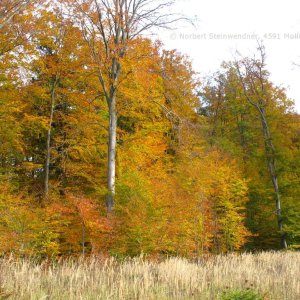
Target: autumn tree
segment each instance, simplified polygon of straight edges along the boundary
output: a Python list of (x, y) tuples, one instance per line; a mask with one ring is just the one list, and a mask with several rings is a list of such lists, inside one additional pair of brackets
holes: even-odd
[[(56, 193), (71, 185), (76, 187), (75, 178), (87, 179), (87, 173), (92, 173), (91, 166), (88, 162), (89, 158), (94, 161), (92, 153), (100, 150), (94, 145), (98, 143), (102, 147), (99, 137), (103, 132), (99, 114), (98, 91), (93, 85), (95, 78), (87, 73), (84, 67), (86, 48), (79, 29), (73, 25), (71, 21), (62, 17), (60, 9), (50, 12), (45, 10), (35, 18), (36, 30), (32, 35), (32, 61), (26, 67), (30, 78), (23, 90), (25, 94), (23, 100), (26, 104), (24, 119), (24, 134), (28, 141), (26, 147), (26, 163), (34, 170), (37, 185), (43, 185), (38, 188), (46, 201), (51, 193)], [(90, 174), (89, 184), (85, 181), (86, 185), (94, 185)], [(79, 166), (84, 158), (86, 164)], [(46, 29), (51, 23), (51, 30)], [(94, 130), (98, 130), (99, 134), (95, 134)], [(102, 159), (98, 152), (99, 158), (97, 162)]]
[(165, 27), (176, 20), (170, 19), (170, 15), (166, 10), (174, 1), (151, 1), (147, 0), (129, 1), (118, 0), (116, 1), (107, 0), (103, 1), (91, 0), (83, 4), (78, 1), (71, 1), (71, 6), (75, 4), (75, 9), (80, 20), (84, 37), (90, 48), (91, 55), (93, 59), (93, 65), (98, 76), (101, 87), (109, 109), (108, 144), (107, 185), (108, 189), (107, 202), (107, 211), (111, 212), (114, 204), (115, 190), (116, 164), (117, 128), (117, 95), (119, 87), (126, 75), (123, 71), (122, 66), (132, 42), (143, 33), (155, 27)]
[[(297, 184), (293, 183), (297, 175), (297, 169), (292, 170), (289, 166), (297, 155), (297, 151), (294, 145), (296, 130), (295, 123), (296, 117), (293, 108), (293, 102), (287, 96), (284, 88), (275, 86), (269, 79), (269, 75), (261, 59), (243, 58), (234, 62), (223, 63), (221, 70), (212, 76), (205, 85), (201, 97), (204, 104), (199, 112), (208, 117), (209, 126), (208, 137), (211, 144), (222, 148), (233, 157), (238, 159), (241, 170), (249, 181), (249, 195), (250, 200), (247, 205), (247, 226), (256, 237), (248, 243), (249, 247), (268, 249), (279, 246), (277, 233), (281, 232), (275, 227), (276, 217), (278, 225), (278, 210), (273, 208), (271, 200), (277, 197), (277, 186), (280, 181), (280, 196), (284, 202), (284, 206), (288, 211), (283, 210), (280, 220), (291, 224), (282, 226), (281, 236), (285, 232), (286, 238), (290, 244), (297, 243), (287, 231), (292, 232), (297, 230), (288, 219), (293, 218), (289, 208), (292, 203), (296, 204), (294, 193), (298, 191)], [(297, 205), (293, 205), (295, 211), (298, 211)], [(282, 248), (284, 243), (280, 243)]]
[(260, 59), (246, 59), (234, 62), (241, 83), (243, 87), (243, 91), (246, 98), (249, 102), (257, 111), (261, 121), (261, 125), (265, 146), (265, 154), (269, 172), (272, 182), (276, 199), (276, 210), (278, 226), (278, 229), (281, 235), (281, 244), (283, 248), (287, 248), (286, 236), (283, 230), (283, 221), (281, 203), (280, 190), (278, 180), (276, 161), (276, 150), (274, 146), (273, 139), (271, 134), (268, 120), (266, 114), (266, 108), (267, 110), (270, 96), (268, 90), (267, 84), (268, 72), (266, 71), (265, 52), (264, 48), (260, 44), (259, 49)]

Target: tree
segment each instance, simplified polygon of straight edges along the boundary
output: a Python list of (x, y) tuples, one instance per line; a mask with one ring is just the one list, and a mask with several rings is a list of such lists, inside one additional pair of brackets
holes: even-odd
[(170, 20), (170, 14), (163, 11), (172, 5), (174, 1), (148, 0), (126, 1), (128, 0), (91, 0), (83, 4), (78, 1), (71, 1), (71, 5), (75, 3), (77, 14), (80, 16), (84, 37), (90, 48), (93, 63), (97, 73), (104, 97), (105, 97), (109, 111), (108, 142), (107, 185), (108, 190), (107, 201), (107, 212), (113, 211), (115, 193), (116, 161), (117, 133), (117, 96), (119, 88), (126, 74), (124, 74), (122, 69), (124, 60), (131, 46), (131, 43), (143, 33), (155, 27), (166, 27), (171, 23), (175, 21), (175, 19)]
[[(48, 108), (43, 107), (46, 111), (48, 115), (47, 131), (45, 145), (44, 178), (44, 199), (47, 200), (49, 196), (49, 185), (50, 167), (52, 155), (52, 145), (54, 122), (54, 115), (61, 102), (63, 97), (61, 91), (64, 87), (64, 82), (74, 70), (74, 60), (69, 56), (73, 49), (76, 51), (77, 45), (68, 43), (68, 40), (74, 33), (71, 23), (63, 19), (62, 15), (57, 11), (54, 13), (43, 11), (40, 17), (35, 19), (36, 23), (36, 30), (32, 35), (36, 51), (35, 55), (40, 59), (35, 59), (31, 64), (34, 77), (32, 85), (40, 86), (39, 92), (44, 92), (43, 96), (49, 98), (48, 104)], [(51, 29), (48, 29), (44, 26), (51, 24)], [(73, 50), (73, 55), (75, 55)]]
[(276, 164), (276, 150), (274, 146), (272, 137), (269, 126), (268, 120), (266, 116), (266, 109), (267, 109), (270, 96), (267, 85), (268, 73), (266, 70), (266, 64), (265, 59), (266, 57), (264, 47), (260, 44), (258, 49), (261, 59), (243, 59), (239, 61), (235, 61), (235, 66), (241, 83), (243, 87), (243, 91), (246, 98), (249, 102), (257, 111), (260, 117), (265, 147), (265, 154), (269, 172), (272, 182), (276, 199), (276, 212), (278, 225), (278, 229), (281, 235), (281, 244), (283, 248), (287, 248), (286, 236), (283, 230), (283, 223), (280, 192)]
[[(80, 30), (70, 20), (62, 18), (61, 11), (57, 9), (53, 11), (42, 11), (34, 19), (36, 31), (32, 33), (31, 45), (32, 49), (30, 62), (25, 68), (31, 77), (22, 89), (25, 95), (22, 100), (25, 104), (23, 133), (26, 140), (26, 156), (24, 160), (34, 170), (35, 176), (27, 175), (27, 179), (34, 179), (36, 190), (39, 190), (38, 194), (43, 194), (43, 199), (48, 200), (50, 193), (54, 196), (59, 191), (63, 193), (64, 188), (84, 185), (87, 190), (94, 184), (95, 176), (91, 179), (94, 166), (87, 160), (92, 159), (96, 165), (101, 158), (96, 160), (91, 153), (99, 150), (102, 145), (95, 147), (93, 143), (99, 143), (99, 137), (103, 132), (98, 110), (99, 106), (98, 92), (94, 84), (95, 80), (93, 76), (87, 75), (84, 66), (86, 54), (86, 48)], [(89, 182), (84, 181), (89, 177)], [(51, 185), (57, 187), (51, 189)], [(76, 178), (79, 182), (75, 184)], [(95, 134), (96, 129), (99, 134)]]

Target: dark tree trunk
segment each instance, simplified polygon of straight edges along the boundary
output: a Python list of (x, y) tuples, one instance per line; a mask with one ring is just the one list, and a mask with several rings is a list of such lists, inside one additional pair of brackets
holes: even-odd
[(45, 200), (47, 200), (49, 196), (49, 179), (50, 169), (51, 153), (51, 149), (52, 129), (53, 119), (55, 107), (55, 91), (58, 79), (57, 76), (51, 88), (51, 98), (50, 109), (49, 124), (47, 133), (46, 150), (45, 172), (44, 189), (44, 196)]

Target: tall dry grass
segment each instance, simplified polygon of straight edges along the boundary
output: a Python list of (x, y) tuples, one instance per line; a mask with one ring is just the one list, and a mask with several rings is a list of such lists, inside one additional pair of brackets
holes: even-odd
[(113, 258), (107, 259), (91, 258), (84, 260), (71, 260), (52, 263), (47, 262), (41, 263), (36, 263), (32, 260), (20, 260), (12, 258), (0, 259), (0, 281), (2, 298), (22, 300), (27, 299), (57, 299), (61, 300), (84, 299), (154, 299), (162, 300), (167, 299), (220, 299), (223, 291), (227, 289), (253, 289), (265, 295), (266, 299), (283, 300), (300, 300), (300, 253), (286, 252), (288, 253), (270, 253), (218, 256), (206, 258), (200, 258), (198, 262), (192, 262), (179, 258), (171, 258), (158, 262), (149, 261), (143, 258), (127, 259), (121, 262)]

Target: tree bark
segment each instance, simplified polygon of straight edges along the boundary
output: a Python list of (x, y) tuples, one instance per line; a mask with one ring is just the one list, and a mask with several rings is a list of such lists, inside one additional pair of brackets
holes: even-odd
[(113, 95), (109, 103), (109, 124), (108, 133), (109, 133), (108, 150), (108, 192), (106, 204), (108, 213), (111, 213), (113, 209), (114, 204), (115, 192), (115, 186), (116, 164), (116, 147), (117, 139), (116, 141), (117, 126), (117, 122), (116, 101), (116, 97), (117, 96)]
[[(108, 215), (113, 211), (115, 196), (115, 188), (116, 166), (116, 157), (117, 135), (117, 111), (116, 105), (117, 87), (119, 78), (121, 71), (121, 65), (114, 56), (112, 62), (111, 73), (110, 75), (111, 83), (110, 87), (109, 98), (107, 98), (107, 102), (109, 110), (109, 125), (108, 132), (109, 136), (108, 145), (108, 172), (107, 176), (108, 192), (106, 202)], [(117, 44), (120, 42), (116, 39), (115, 43)]]

